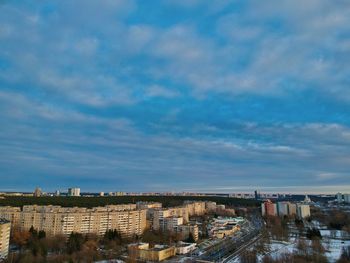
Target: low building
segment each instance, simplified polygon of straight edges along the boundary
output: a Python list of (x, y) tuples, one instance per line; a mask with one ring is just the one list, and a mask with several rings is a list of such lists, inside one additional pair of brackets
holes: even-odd
[(11, 225), (10, 221), (9, 221), (5, 219), (0, 219), (0, 259), (2, 259), (7, 258), (9, 250), (9, 245), (10, 235)]
[(175, 256), (176, 252), (176, 248), (173, 246), (159, 245), (155, 245), (155, 246), (151, 248), (148, 243), (140, 243), (136, 244), (131, 244), (128, 246), (129, 258), (133, 260), (140, 259), (138, 260), (144, 261), (159, 262)]
[(181, 241), (177, 243), (176, 248), (176, 254), (182, 255), (187, 254), (195, 250), (196, 248), (196, 243), (191, 243), (181, 242)]
[(208, 228), (209, 236), (216, 238), (223, 238), (232, 235), (238, 231), (240, 230), (240, 225), (244, 223), (244, 218), (238, 217), (218, 217), (220, 218), (215, 218), (211, 223)]
[(228, 225), (223, 227), (214, 229), (211, 233), (211, 237), (217, 238), (221, 239), (232, 235), (241, 229), (240, 228), (238, 225)]

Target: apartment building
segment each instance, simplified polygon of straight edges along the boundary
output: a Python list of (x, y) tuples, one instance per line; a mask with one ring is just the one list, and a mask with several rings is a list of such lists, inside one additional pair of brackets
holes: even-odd
[(152, 223), (153, 219), (153, 211), (156, 210), (161, 209), (162, 207), (162, 203), (158, 202), (147, 202), (139, 201), (141, 202), (137, 202), (136, 205), (137, 209), (145, 209), (147, 210), (146, 215), (147, 220)]
[(162, 203), (158, 202), (146, 202), (140, 201), (136, 203), (137, 210), (138, 209), (161, 209), (162, 207)]
[(262, 215), (265, 216), (276, 216), (277, 214), (277, 208), (276, 204), (272, 203), (271, 200), (267, 199), (266, 201), (261, 204)]
[(24, 206), (23, 209), (11, 207), (4, 207), (0, 209), (0, 217), (6, 218), (11, 221), (13, 225), (25, 230), (29, 230), (32, 226), (38, 230), (44, 230), (49, 235), (57, 235), (59, 234), (68, 235), (72, 232), (77, 232), (85, 234), (90, 233), (94, 233), (102, 236), (107, 230), (116, 229), (121, 235), (126, 236), (141, 235), (146, 227), (146, 210), (136, 210), (136, 204), (127, 204), (125, 205), (112, 205), (103, 207), (85, 208), (80, 208), (76, 207), (66, 208), (58, 206)]
[(205, 202), (191, 201), (186, 201), (185, 200), (184, 205), (188, 210), (188, 212), (189, 216), (200, 215), (204, 215), (206, 211), (206, 204)]
[(288, 216), (289, 214), (289, 204), (291, 203), (287, 202), (278, 202), (277, 205), (277, 211), (278, 215), (283, 217), (284, 216)]
[(7, 220), (11, 222), (13, 226), (17, 226), (20, 224), (21, 218), (21, 208), (19, 207), (1, 206), (0, 207), (0, 218), (6, 219)]
[(185, 225), (180, 225), (175, 228), (175, 233), (180, 234), (180, 235), (183, 240), (189, 238), (190, 234), (191, 234), (195, 241), (197, 241), (199, 237), (199, 230), (198, 225), (194, 224), (183, 224)]
[(10, 233), (11, 225), (10, 221), (9, 221), (5, 219), (0, 219), (0, 260), (7, 257), (8, 256), (9, 248)]
[(350, 194), (344, 194), (344, 202), (346, 203), (350, 203)]
[(305, 218), (310, 217), (310, 206), (308, 205), (302, 204), (298, 204), (297, 207), (297, 214), (298, 218), (302, 219)]
[(293, 203), (288, 203), (288, 212), (290, 216), (295, 216), (297, 213), (297, 205)]
[(189, 221), (189, 215), (188, 208), (186, 207), (174, 207), (172, 208), (154, 210), (152, 216), (152, 228), (155, 230), (164, 230), (164, 218), (173, 217), (182, 217), (184, 223), (188, 223)]
[(174, 229), (180, 225), (183, 225), (183, 218), (181, 217), (165, 217), (160, 224), (162, 225), (162, 229), (170, 231), (174, 231)]
[(205, 207), (207, 211), (214, 211), (216, 210), (217, 206), (216, 202), (208, 201), (206, 202), (205, 203)]

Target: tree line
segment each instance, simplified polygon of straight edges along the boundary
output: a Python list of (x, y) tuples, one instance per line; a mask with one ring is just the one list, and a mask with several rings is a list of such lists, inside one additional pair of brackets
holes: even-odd
[(96, 197), (98, 196), (90, 197), (78, 197), (56, 196), (51, 197), (49, 196), (36, 197), (16, 196), (6, 196), (2, 199), (0, 199), (0, 206), (10, 206), (21, 207), (25, 205), (57, 205), (65, 207), (85, 207), (89, 208), (99, 206), (133, 203), (140, 201), (155, 202), (160, 202), (165, 207), (169, 207), (182, 205), (184, 201), (188, 200), (191, 201), (212, 201), (221, 204), (232, 206), (257, 207), (260, 203), (252, 199), (244, 199), (227, 197), (209, 196), (114, 196)]

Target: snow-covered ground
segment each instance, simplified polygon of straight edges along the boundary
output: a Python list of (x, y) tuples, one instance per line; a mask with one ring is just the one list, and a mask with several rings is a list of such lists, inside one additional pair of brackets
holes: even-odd
[[(335, 262), (340, 257), (343, 247), (350, 246), (350, 240), (349, 236), (346, 232), (337, 230), (321, 230), (322, 239), (321, 242), (326, 251), (325, 250), (325, 255), (330, 262)], [(289, 242), (285, 242), (274, 240), (271, 243), (269, 249), (270, 253), (268, 254), (274, 258), (278, 258), (282, 254), (287, 253), (291, 253), (295, 250), (296, 240), (292, 238)]]
[[(326, 250), (325, 256), (326, 255), (330, 262), (335, 262), (340, 257), (342, 250), (343, 246), (344, 247), (350, 246), (350, 240), (348, 234), (343, 231), (335, 230), (321, 230), (321, 234), (323, 238), (322, 240), (322, 244)], [(341, 238), (347, 237), (347, 240), (341, 240)]]
[[(345, 247), (350, 246), (350, 239), (347, 233), (342, 231), (334, 230), (321, 230), (322, 238), (321, 242), (325, 250), (325, 256), (328, 258), (329, 262), (336, 262), (339, 258), (342, 252), (342, 248)], [(288, 242), (276, 240), (272, 240), (265, 251), (268, 251), (265, 255), (267, 254), (276, 259), (283, 254), (293, 253), (296, 249), (296, 245), (298, 240), (292, 237)], [(231, 263), (240, 263), (239, 257), (234, 259), (229, 262)], [(261, 262), (264, 255), (259, 254), (258, 257), (259, 262)], [(347, 240), (341, 240), (346, 236)], [(307, 242), (312, 242), (308, 240), (304, 240)]]
[[(294, 240), (290, 240), (290, 242), (289, 242), (273, 240), (272, 241), (269, 248), (269, 252), (270, 251), (268, 254), (273, 258), (278, 258), (281, 254), (292, 253), (293, 253), (295, 246), (295, 242)], [(262, 255), (258, 258), (262, 259), (263, 255)]]

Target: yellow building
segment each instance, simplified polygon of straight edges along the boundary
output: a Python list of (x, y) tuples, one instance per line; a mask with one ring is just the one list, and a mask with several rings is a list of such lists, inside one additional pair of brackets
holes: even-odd
[(5, 219), (0, 219), (0, 259), (5, 258), (8, 256), (9, 246), (10, 235), (11, 225), (10, 221), (9, 221)]
[(185, 225), (180, 225), (175, 228), (175, 232), (180, 235), (183, 240), (188, 239), (191, 234), (193, 238), (196, 242), (199, 238), (199, 230), (198, 225), (187, 224)]
[(176, 249), (174, 246), (156, 245), (153, 247), (151, 249), (148, 243), (140, 243), (138, 244), (133, 244), (129, 245), (128, 249), (129, 251), (129, 257), (133, 259), (137, 259), (145, 261), (158, 262), (165, 260), (176, 255)]
[(236, 225), (227, 225), (227, 226), (220, 228), (218, 228), (212, 231), (212, 237), (218, 238), (220, 239), (229, 236), (233, 235), (235, 233), (240, 230), (240, 226)]
[(199, 215), (197, 216), (204, 215), (206, 212), (206, 204), (205, 202), (195, 201), (185, 201), (184, 204), (185, 207), (187, 208), (189, 216), (190, 216)]
[(165, 226), (165, 218), (174, 217), (182, 217), (183, 219), (183, 223), (187, 223), (189, 220), (189, 215), (187, 207), (181, 207), (183, 206), (179, 207), (175, 207), (171, 208), (154, 210), (152, 216), (152, 226), (154, 230), (164, 230)]

